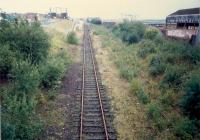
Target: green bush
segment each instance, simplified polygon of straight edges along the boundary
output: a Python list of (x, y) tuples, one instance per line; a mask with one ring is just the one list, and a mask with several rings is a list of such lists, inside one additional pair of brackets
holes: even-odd
[(14, 90), (10, 89), (3, 97), (4, 99), (2, 103), (2, 122), (4, 123), (4, 127), (2, 127), (2, 132), (6, 132), (3, 136), (4, 139), (30, 139), (34, 139), (41, 132), (43, 128), (43, 124), (41, 120), (38, 117), (35, 112), (35, 108), (37, 103), (35, 99), (32, 97), (30, 97), (24, 93)]
[(151, 60), (149, 66), (149, 71), (150, 75), (155, 76), (163, 74), (166, 68), (166, 64), (163, 62), (162, 57), (158, 56), (154, 56)]
[(134, 76), (135, 78), (135, 76), (137, 72), (136, 70), (128, 68), (121, 66), (120, 67), (120, 76), (125, 79), (129, 81), (131, 81)]
[(102, 24), (102, 22), (100, 18), (92, 18), (90, 22), (90, 23), (98, 25)]
[(8, 76), (6, 75), (10, 74), (13, 67), (13, 64), (16, 63), (16, 58), (15, 58), (16, 56), (15, 51), (14, 53), (11, 49), (10, 51), (10, 46), (8, 45), (0, 45), (0, 74), (3, 75)]
[(162, 113), (163, 109), (162, 107), (161, 109), (161, 104), (156, 102), (156, 101), (152, 102), (147, 105), (147, 118), (152, 121), (152, 125), (155, 130), (158, 131), (162, 132), (163, 130), (167, 129), (170, 124), (169, 124), (168, 120), (163, 117), (161, 113)]
[(174, 96), (175, 94), (173, 90), (168, 90), (166, 91), (160, 95), (159, 99), (161, 103), (167, 107), (170, 106), (174, 106), (176, 102), (176, 99), (175, 101)]
[(145, 30), (145, 26), (141, 23), (137, 22), (128, 22), (126, 21), (113, 28), (113, 33), (120, 38), (121, 38), (121, 40), (129, 44), (136, 43), (142, 39), (144, 35)]
[(193, 73), (190, 77), (190, 78), (187, 82), (185, 88), (185, 94), (182, 99), (181, 104), (182, 107), (185, 113), (186, 114), (190, 117), (194, 119), (200, 119), (200, 73)]
[(14, 23), (10, 23), (5, 21), (1, 21), (0, 24), (0, 74), (9, 74), (10, 78), (9, 85), (4, 89), (0, 92), (2, 100), (1, 104), (2, 106), (2, 133), (3, 131), (2, 139), (24, 139), (28, 140), (37, 139), (37, 137), (43, 129), (43, 123), (37, 115), (35, 111), (37, 102), (35, 98), (37, 93), (40, 81), (40, 76), (38, 70), (38, 64), (45, 63), (48, 52), (50, 46), (47, 34), (43, 30), (39, 23), (28, 24), (24, 22)]
[(19, 52), (21, 57), (22, 55), (24, 59), (25, 59), (29, 58), (31, 63), (33, 63), (35, 64), (45, 60), (43, 59), (46, 59), (50, 45), (49, 43), (47, 34), (45, 33), (39, 23), (28, 24), (28, 23), (21, 22), (17, 24), (4, 23), (0, 23), (0, 29), (2, 30), (0, 33), (0, 44), (6, 44), (10, 45), (11, 50)]
[(159, 30), (155, 28), (151, 28), (153, 27), (149, 28), (145, 31), (144, 38), (147, 39), (153, 40), (156, 39), (156, 36), (157, 38), (159, 34)]
[(155, 53), (156, 52), (155, 47), (155, 43), (151, 41), (147, 40), (145, 40), (141, 41), (138, 45), (140, 47), (137, 53), (137, 55), (141, 57), (141, 58), (145, 58), (148, 54)]
[(181, 54), (182, 58), (186, 61), (189, 61), (189, 63), (198, 64), (200, 63), (200, 47), (196, 46), (197, 47), (188, 46), (184, 46), (183, 50), (182, 51), (182, 56)]
[(136, 32), (122, 32), (122, 33), (121, 37), (123, 42), (127, 42), (128, 44), (137, 43), (139, 40), (140, 39)]
[(57, 96), (58, 95), (56, 90), (52, 90), (54, 91), (50, 91), (48, 94), (48, 99), (51, 100), (55, 100)]
[(70, 61), (68, 57), (62, 53), (60, 53), (56, 56), (50, 56), (48, 60), (45, 64), (41, 64), (40, 68), (41, 82), (41, 86), (45, 88), (56, 88), (60, 83), (61, 78), (62, 78), (67, 70), (70, 63)]
[(12, 125), (8, 123), (2, 122), (1, 125), (1, 136), (2, 140), (14, 140), (15, 136), (15, 126)]
[(143, 103), (143, 104), (147, 104), (148, 103), (150, 99), (148, 94), (143, 91), (145, 90), (139, 90), (136, 94), (137, 98), (138, 96), (139, 101)]
[(28, 95), (33, 96), (37, 89), (39, 85), (40, 81), (40, 79), (37, 67), (33, 65), (31, 65), (28, 61), (18, 60), (20, 61), (14, 64), (11, 74), (12, 78), (12, 79), (15, 85), (16, 90), (21, 92), (23, 93), (30, 94)]
[(182, 77), (183, 75), (186, 71), (184, 66), (179, 66), (181, 65), (177, 66), (173, 66), (169, 65), (168, 66), (166, 69), (166, 73), (165, 71), (164, 77), (162, 81), (162, 83), (165, 83), (169, 85), (170, 86), (175, 87), (179, 87), (182, 83)]
[(70, 32), (67, 37), (67, 41), (70, 45), (71, 44), (77, 45), (78, 43), (78, 39), (75, 32)]
[(161, 116), (161, 108), (159, 104), (155, 102), (150, 102), (152, 103), (148, 104), (147, 109), (147, 115), (148, 119), (150, 119), (154, 121), (158, 120)]
[(182, 118), (180, 119), (175, 121), (174, 130), (175, 135), (181, 139), (182, 140), (192, 140), (194, 139), (194, 135), (196, 135), (198, 131), (198, 130), (195, 125), (195, 122), (190, 120), (186, 118)]
[(131, 86), (131, 94), (132, 92), (135, 96), (136, 95), (140, 102), (144, 103), (142, 104), (147, 104), (149, 101), (150, 100), (148, 94), (147, 95), (142, 87), (141, 83), (137, 80), (133, 80)]
[(152, 124), (157, 131), (161, 131), (165, 129), (167, 127), (168, 123), (165, 118), (162, 117), (161, 112), (162, 114), (161, 110), (162, 111), (160, 106), (162, 106), (158, 103), (154, 102), (154, 104), (152, 101), (151, 103), (147, 105), (147, 118), (152, 121)]

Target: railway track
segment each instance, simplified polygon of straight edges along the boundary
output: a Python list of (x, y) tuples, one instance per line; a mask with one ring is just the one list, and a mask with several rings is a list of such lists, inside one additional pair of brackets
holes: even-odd
[(83, 50), (82, 48), (83, 54), (82, 76), (82, 81), (80, 101), (81, 103), (80, 112), (80, 122), (79, 139), (82, 140), (116, 140), (116, 134), (112, 125), (113, 115), (110, 111), (109, 100), (106, 94), (106, 90), (104, 86), (102, 85), (97, 65), (93, 51), (89, 25), (84, 25), (84, 29)]

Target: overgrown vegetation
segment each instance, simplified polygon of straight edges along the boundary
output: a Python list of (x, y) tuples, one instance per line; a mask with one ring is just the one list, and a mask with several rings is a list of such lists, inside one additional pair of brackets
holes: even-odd
[[(121, 76), (123, 78), (130, 82), (130, 93), (136, 96), (146, 112), (147, 120), (150, 124), (150, 128), (145, 128), (146, 130), (141, 129), (143, 132), (140, 138), (165, 139), (196, 140), (199, 139), (200, 117), (200, 90), (199, 92), (200, 86), (200, 46), (193, 47), (186, 43), (180, 41), (168, 40), (164, 38), (158, 30), (152, 27), (146, 27), (140, 23), (125, 22), (120, 24), (112, 29), (114, 36), (111, 38), (119, 37), (125, 44), (118, 42), (121, 46), (111, 46), (113, 60), (118, 68)], [(103, 28), (104, 32), (111, 29)], [(107, 37), (107, 34), (101, 34), (101, 36)], [(146, 133), (143, 131), (150, 132), (152, 133)], [(116, 42), (116, 38), (112, 40)]]
[(99, 18), (93, 18), (87, 21), (91, 23), (93, 24), (100, 25), (102, 24), (102, 20)]
[(70, 44), (77, 45), (78, 43), (78, 39), (75, 32), (74, 33), (73, 31), (69, 33), (67, 37), (67, 42)]
[(143, 37), (145, 32), (145, 27), (142, 23), (138, 22), (130, 22), (126, 21), (122, 23), (115, 27), (114, 26), (113, 32), (114, 34), (122, 39), (122, 41), (127, 43), (130, 44), (139, 42)]
[(6, 21), (1, 21), (0, 24), (0, 74), (4, 76), (0, 77), (8, 80), (7, 84), (0, 85), (1, 107), (1, 122), (1, 126), (2, 139), (9, 140), (20, 139), (25, 140), (30, 139), (36, 139), (39, 134), (43, 131), (44, 126), (44, 122), (36, 112), (36, 108), (39, 102), (38, 96), (41, 94), (41, 89), (47, 88), (55, 90), (58, 87), (60, 79), (62, 78), (63, 74), (67, 69), (69, 65), (69, 59), (66, 52), (61, 52), (57, 55), (50, 53), (50, 46), (49, 39), (47, 35), (43, 30), (39, 23), (36, 22), (31, 24), (21, 21), (18, 23), (10, 23)]

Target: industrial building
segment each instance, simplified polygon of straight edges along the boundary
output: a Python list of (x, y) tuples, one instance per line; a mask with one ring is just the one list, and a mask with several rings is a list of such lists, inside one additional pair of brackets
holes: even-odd
[(167, 36), (180, 38), (185, 39), (189, 39), (193, 38), (197, 36), (200, 24), (200, 6), (199, 8), (183, 9), (177, 11), (173, 13), (166, 17), (166, 32)]
[(185, 29), (193, 28), (197, 28), (199, 26), (200, 20), (200, 6), (199, 8), (185, 9), (179, 10), (173, 13), (168, 16), (167, 16), (166, 20), (166, 24), (167, 26), (170, 25), (176, 25), (177, 28), (187, 28)]
[(50, 8), (50, 10), (48, 14), (49, 17), (53, 19), (57, 18), (62, 19), (69, 19), (69, 16), (66, 8), (56, 7), (52, 8)]

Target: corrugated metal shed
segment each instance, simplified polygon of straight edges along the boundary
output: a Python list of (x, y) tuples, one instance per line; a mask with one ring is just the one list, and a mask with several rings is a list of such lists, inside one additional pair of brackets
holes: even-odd
[(179, 10), (173, 13), (168, 16), (167, 16), (166, 20), (166, 24), (173, 24), (182, 23), (197, 24), (197, 26), (199, 22), (200, 24), (200, 7), (198, 8), (185, 9)]
[(193, 8), (191, 9), (185, 9), (179, 10), (169, 15), (169, 16), (180, 15), (189, 15), (200, 14), (200, 8)]

